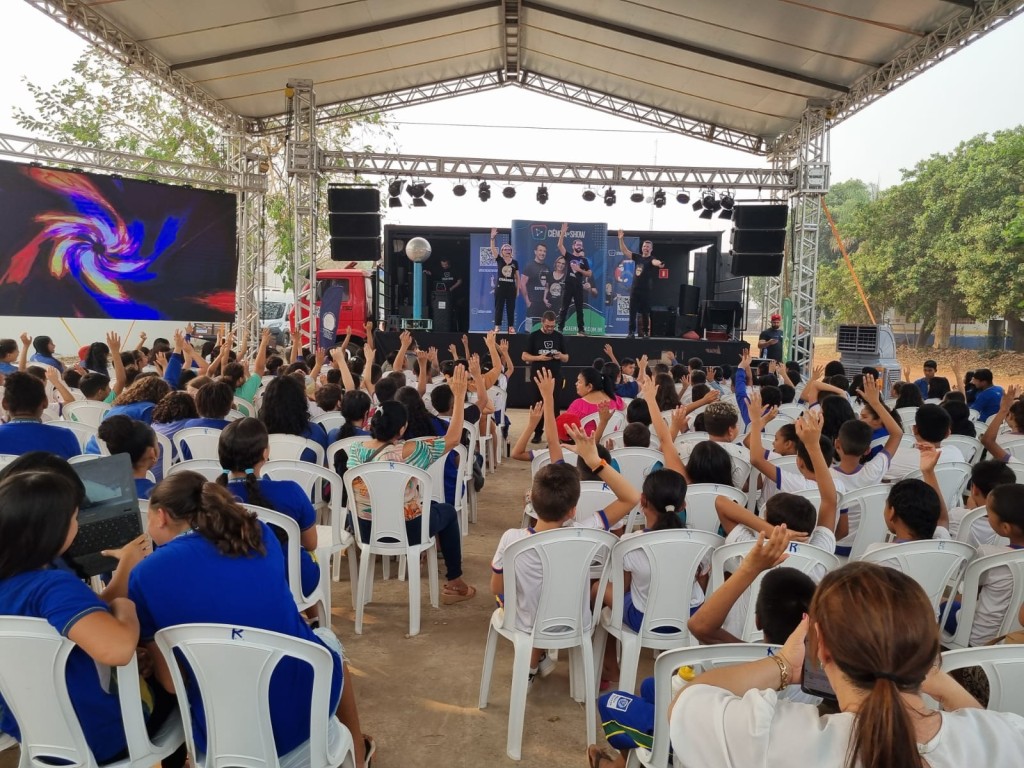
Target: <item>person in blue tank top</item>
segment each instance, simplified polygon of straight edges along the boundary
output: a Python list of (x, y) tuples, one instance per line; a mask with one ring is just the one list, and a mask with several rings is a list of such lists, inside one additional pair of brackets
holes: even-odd
[[(158, 549), (132, 571), (128, 591), (137, 608), (141, 640), (155, 660), (155, 676), (167, 690), (174, 690), (170, 673), (152, 638), (163, 628), (191, 623), (221, 623), (273, 631), (322, 645), (332, 651), (334, 665), (331, 683), (331, 711), (322, 713), (325, 718), (335, 713), (352, 734), (357, 765), (365, 765), (366, 754), (374, 751), (373, 741), (362, 735), (351, 677), (343, 662), (340, 643), (328, 628), (310, 629), (298, 611), (286, 583), (284, 555), (276, 537), (265, 524), (238, 503), (227, 489), (187, 470), (167, 477), (152, 491), (148, 515), (148, 531)], [(285, 659), (277, 667), (270, 682), (269, 707), (275, 744), (279, 757), (298, 747), (309, 738), (309, 700), (312, 683), (310, 667), (295, 659)], [(185, 693), (192, 706), (197, 750), (206, 748), (206, 719), (193, 680)]]
[[(310, 595), (317, 587), (320, 580), (320, 569), (314, 555), (317, 545), (316, 513), (308, 496), (299, 484), (290, 480), (275, 480), (261, 477), (261, 470), (269, 454), (269, 437), (265, 427), (257, 418), (245, 418), (232, 423), (221, 433), (218, 446), (219, 459), (224, 472), (218, 480), (239, 501), (273, 510), (291, 517), (298, 524), (301, 534), (300, 570), (303, 595)], [(284, 533), (280, 531), (278, 539), (285, 548)]]

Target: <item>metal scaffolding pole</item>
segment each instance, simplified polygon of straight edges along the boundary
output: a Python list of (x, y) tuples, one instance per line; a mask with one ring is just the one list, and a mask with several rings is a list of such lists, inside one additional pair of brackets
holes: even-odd
[[(259, 301), (265, 287), (262, 266), (264, 247), (263, 206), (266, 192), (262, 189), (243, 189), (238, 192), (237, 215), (238, 270), (236, 290), (236, 332), (244, 332), (250, 350), (258, 344), (260, 331), (259, 322)], [(233, 173), (244, 178), (252, 174), (265, 174), (269, 166), (269, 159), (251, 152), (252, 138), (246, 133), (234, 132), (225, 135), (227, 150), (227, 164)]]
[(816, 322), (817, 259), (822, 197), (828, 192), (830, 171), (829, 156), (830, 148), (826, 102), (810, 102), (803, 115), (800, 125), (800, 139), (792, 152), (782, 151), (775, 162), (791, 161), (796, 174), (797, 187), (790, 195), (792, 230), (791, 256), (792, 268), (788, 294), (793, 302), (793, 327), (790, 357), (806, 370), (810, 367), (813, 357)]
[(319, 163), (316, 133), (316, 105), (312, 79), (290, 80), (285, 91), (290, 101), (291, 128), (287, 146), (287, 172), (291, 178), (294, 228), (293, 283), (297, 308), (296, 317), (298, 337), (292, 341), (304, 346), (313, 344), (316, 282), (316, 221)]

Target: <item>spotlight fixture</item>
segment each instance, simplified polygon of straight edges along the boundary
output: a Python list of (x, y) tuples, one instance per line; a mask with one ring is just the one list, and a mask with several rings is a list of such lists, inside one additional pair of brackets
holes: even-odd
[(732, 192), (723, 192), (720, 196), (719, 201), (720, 207), (719, 218), (722, 219), (731, 220), (733, 215), (734, 202), (734, 197)]
[(422, 197), (413, 198), (412, 207), (426, 207), (428, 202)]
[(637, 188), (630, 196), (631, 202), (636, 203), (642, 203), (644, 200), (644, 194)]
[(656, 208), (662, 208), (666, 203), (666, 194), (664, 190), (659, 188), (660, 189), (656, 190), (653, 196), (653, 203)]
[(676, 196), (677, 203), (684, 205), (690, 202), (690, 196), (685, 190), (681, 190)]
[(591, 202), (596, 199), (596, 193), (589, 188), (582, 193), (582, 198), (584, 201)]
[(479, 184), (478, 191), (478, 196), (481, 202), (485, 202), (488, 201), (491, 195), (490, 186), (485, 180)]
[(406, 185), (405, 190), (406, 194), (414, 198), (422, 198), (424, 191), (424, 186), (422, 182), (411, 182)]
[(396, 208), (404, 206), (400, 197), (403, 187), (403, 182), (400, 178), (396, 178), (388, 184), (389, 203), (388, 202), (390, 208)]
[(457, 197), (463, 197), (466, 193), (466, 188), (463, 184), (459, 183), (453, 187), (453, 194)]
[(705, 188), (700, 193), (700, 199), (693, 204), (693, 210), (700, 211), (700, 218), (704, 219), (708, 219), (712, 218), (713, 214), (721, 208), (721, 206), (713, 190), (709, 188)]
[(424, 184), (424, 189), (423, 198), (427, 201), (432, 201), (434, 197), (433, 193), (428, 189), (429, 183)]
[(543, 205), (548, 201), (549, 197), (548, 190), (546, 186), (542, 185), (538, 189), (536, 193), (536, 198), (537, 202)]
[(604, 202), (606, 206), (613, 206), (616, 202), (616, 193), (614, 189), (608, 186), (605, 191), (603, 196)]
[(516, 190), (514, 186), (510, 185), (504, 187), (502, 191), (503, 196), (507, 199), (513, 199), (516, 195)]
[(405, 190), (408, 195), (413, 198), (412, 203), (412, 207), (426, 207), (428, 201), (433, 200), (433, 193), (428, 189), (429, 184), (422, 181), (407, 184)]
[(401, 198), (397, 197), (389, 197), (389, 207), (393, 208), (404, 207)]

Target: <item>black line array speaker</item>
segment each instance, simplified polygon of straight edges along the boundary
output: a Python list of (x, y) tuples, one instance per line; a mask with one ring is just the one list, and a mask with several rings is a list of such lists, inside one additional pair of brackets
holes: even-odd
[(737, 276), (776, 276), (781, 273), (789, 207), (785, 204), (736, 205), (733, 214), (733, 225), (731, 252), (732, 256), (731, 272)]
[(331, 259), (335, 261), (377, 261), (380, 257), (381, 215), (380, 210), (380, 191), (375, 187), (331, 186), (328, 190), (328, 201)]
[(678, 312), (679, 316), (694, 315), (698, 315), (700, 311), (700, 290), (699, 286), (684, 284), (679, 287)]

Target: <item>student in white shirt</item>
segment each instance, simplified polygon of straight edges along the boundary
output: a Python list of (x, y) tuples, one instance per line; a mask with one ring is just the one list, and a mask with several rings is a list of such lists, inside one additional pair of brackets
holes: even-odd
[[(762, 768), (874, 766), (898, 766), (906, 768), (958, 768), (963, 765), (1018, 766), (1024, 749), (1024, 717), (986, 710), (935, 663), (939, 653), (939, 635), (930, 601), (917, 583), (899, 571), (857, 561), (828, 574), (817, 589), (808, 615), (777, 655), (748, 663), (718, 667), (699, 675), (685, 687), (670, 708), (670, 734), (677, 765), (687, 768), (737, 768), (756, 765)], [(777, 691), (802, 680), (806, 641), (812, 647), (837, 696), (840, 714), (820, 716), (815, 706), (781, 700)], [(942, 706), (943, 712), (932, 711), (921, 694), (926, 694)]]
[[(1013, 470), (1004, 462), (994, 459), (979, 462), (972, 467), (968, 498), (965, 506), (955, 507), (949, 510), (949, 533), (954, 538), (960, 538), (960, 527), (967, 515), (979, 508), (985, 507), (989, 493), (998, 486), (1016, 483), (1016, 476)], [(1006, 545), (1008, 540), (998, 536), (992, 528), (986, 515), (982, 515), (971, 524), (970, 531), (965, 533), (963, 540), (975, 547), (983, 545)]]
[[(918, 444), (927, 443), (942, 451), (938, 463), (964, 462), (963, 454), (953, 446), (942, 447), (942, 441), (950, 435), (951, 419), (946, 410), (935, 404), (924, 404), (918, 408), (913, 433)], [(887, 479), (897, 480), (918, 469), (918, 454), (915, 446), (901, 445), (892, 459)]]
[[(558, 529), (574, 518), (580, 494), (580, 476), (575, 466), (564, 463), (562, 449), (558, 437), (554, 406), (554, 379), (548, 370), (542, 369), (534, 379), (543, 398), (544, 428), (552, 463), (541, 468), (534, 477), (530, 495), (533, 511), (538, 521), (534, 527), (523, 529), (510, 529), (502, 535), (492, 561), (491, 589), (500, 606), (504, 603), (504, 553), (508, 546), (537, 532)], [(640, 495), (634, 487), (599, 456), (594, 438), (571, 426), (568, 433), (574, 441), (574, 449), (583, 463), (604, 482), (618, 499), (586, 523), (587, 527), (598, 527), (608, 530), (627, 515), (640, 502)], [(542, 589), (543, 570), (539, 559), (527, 557), (519, 559), (516, 573), (517, 599), (516, 612), (518, 628), (527, 632), (531, 629)], [(535, 648), (532, 653), (530, 667), (530, 682), (539, 674), (546, 677), (554, 668), (554, 659), (548, 659), (544, 650)]]

